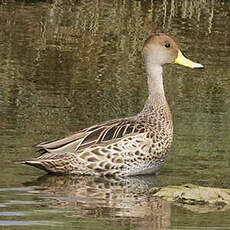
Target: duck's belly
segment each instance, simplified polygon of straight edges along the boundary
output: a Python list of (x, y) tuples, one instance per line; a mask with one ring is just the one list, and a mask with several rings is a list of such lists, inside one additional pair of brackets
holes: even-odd
[(142, 175), (151, 174), (155, 174), (156, 172), (159, 168), (160, 167), (153, 166), (152, 167), (145, 169), (139, 170), (141, 171), (131, 172), (126, 175), (129, 176), (133, 176)]
[(138, 166), (140, 167), (134, 167), (131, 169), (127, 170), (124, 174), (124, 176), (135, 176), (139, 175), (154, 174), (158, 171), (160, 167), (166, 160), (168, 154), (169, 153), (165, 154), (165, 156), (160, 159), (159, 160), (155, 162), (150, 164), (151, 163), (140, 165)]

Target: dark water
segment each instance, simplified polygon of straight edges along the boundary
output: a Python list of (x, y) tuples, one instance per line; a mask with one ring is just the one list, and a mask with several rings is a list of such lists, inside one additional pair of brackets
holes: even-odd
[[(230, 1), (172, 1), (86, 0), (26, 1), (2, 0), (0, 4), (0, 152), (1, 159), (0, 196), (0, 229), (188, 229), (206, 228), (211, 229), (230, 229), (230, 210), (223, 210), (207, 213), (190, 210), (159, 200), (154, 200), (149, 197), (147, 192), (150, 187), (162, 185), (180, 185), (184, 183), (193, 183), (197, 185), (230, 188), (230, 22)], [(35, 155), (32, 145), (41, 141), (62, 137), (80, 129), (104, 120), (132, 115), (141, 110), (147, 95), (146, 80), (141, 57), (141, 49), (144, 39), (153, 32), (167, 32), (173, 34), (178, 40), (184, 53), (193, 60), (205, 65), (205, 70), (192, 70), (174, 65), (166, 66), (164, 70), (164, 80), (168, 101), (173, 112), (175, 129), (174, 143), (171, 155), (157, 177), (134, 178), (121, 181), (113, 179), (91, 178), (46, 177), (42, 171), (12, 163)]]

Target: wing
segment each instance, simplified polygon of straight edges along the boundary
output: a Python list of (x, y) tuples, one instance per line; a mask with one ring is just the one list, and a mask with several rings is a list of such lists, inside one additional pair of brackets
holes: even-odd
[(107, 121), (80, 131), (73, 135), (62, 139), (50, 142), (44, 142), (37, 145), (34, 147), (40, 148), (41, 153), (56, 153), (54, 154), (71, 152), (73, 153), (90, 147), (96, 146), (100, 144), (111, 143), (118, 141), (122, 138), (128, 135), (133, 135), (145, 132), (147, 128), (142, 122), (139, 122), (133, 117), (130, 118)]

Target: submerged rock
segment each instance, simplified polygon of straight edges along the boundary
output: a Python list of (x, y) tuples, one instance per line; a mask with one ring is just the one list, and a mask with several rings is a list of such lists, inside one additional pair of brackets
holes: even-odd
[(186, 208), (192, 211), (197, 212), (208, 212), (220, 210), (222, 211), (230, 208), (230, 189), (226, 189), (206, 187), (199, 186), (191, 184), (187, 184), (179, 186), (170, 186), (159, 188), (152, 188), (150, 191), (153, 197), (158, 197), (165, 200), (173, 202), (178, 205)]

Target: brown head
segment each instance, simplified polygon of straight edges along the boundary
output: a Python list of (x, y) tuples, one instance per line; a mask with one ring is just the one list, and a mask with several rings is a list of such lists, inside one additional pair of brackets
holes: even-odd
[(175, 63), (186, 66), (192, 68), (204, 68), (201, 64), (193, 62), (183, 56), (179, 48), (179, 47), (172, 36), (165, 34), (153, 34), (145, 41), (143, 49), (143, 57), (146, 65), (150, 64), (151, 65), (158, 65), (162, 66), (163, 64), (170, 63)]

